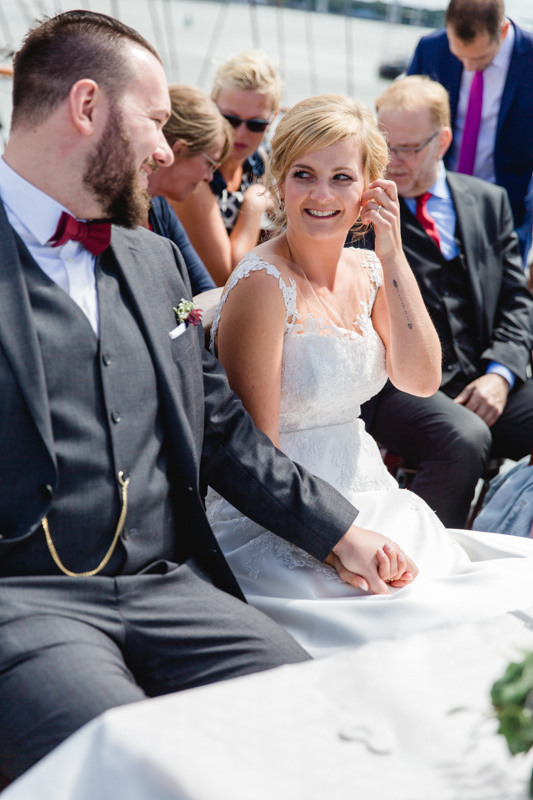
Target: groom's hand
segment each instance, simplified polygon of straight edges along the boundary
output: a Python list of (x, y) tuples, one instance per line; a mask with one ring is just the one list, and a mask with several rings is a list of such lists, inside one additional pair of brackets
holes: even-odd
[(401, 588), (412, 582), (418, 573), (418, 569), (413, 561), (403, 553), (400, 547), (379, 533), (352, 525), (334, 548), (327, 560), (337, 571), (342, 580), (357, 588), (368, 590), (375, 594), (389, 594), (387, 583), (396, 588)]

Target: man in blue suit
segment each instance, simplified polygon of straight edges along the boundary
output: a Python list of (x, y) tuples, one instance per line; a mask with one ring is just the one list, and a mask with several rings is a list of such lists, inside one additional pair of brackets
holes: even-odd
[[(516, 231), (519, 237), (522, 256), (525, 261), (531, 245), (533, 213), (533, 81), (533, 37), (506, 18), (503, 0), (451, 0), (445, 15), (446, 29), (435, 32), (419, 40), (408, 74), (424, 74), (441, 83), (449, 91), (454, 142), (445, 160), (448, 169), (468, 173), (504, 187), (509, 193)], [(482, 75), (482, 109), (473, 169), (469, 171), (460, 166), (462, 140), (469, 111), (469, 102), (475, 74)]]

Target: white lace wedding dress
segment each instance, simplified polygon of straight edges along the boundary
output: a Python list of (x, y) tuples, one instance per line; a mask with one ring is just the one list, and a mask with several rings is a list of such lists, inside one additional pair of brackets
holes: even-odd
[(376, 639), (403, 637), (408, 634), (457, 623), (489, 618), (509, 611), (533, 608), (533, 540), (491, 534), (445, 529), (424, 501), (408, 490), (400, 490), (384, 466), (378, 448), (359, 417), (360, 405), (380, 390), (386, 381), (384, 346), (371, 321), (372, 305), (382, 280), (380, 263), (374, 253), (360, 250), (360, 266), (368, 274), (368, 291), (352, 330), (341, 329), (332, 322), (309, 314), (303, 319), (298, 312), (298, 292), (294, 280), (285, 281), (277, 268), (252, 253), (247, 255), (233, 273), (220, 302), (212, 328), (212, 350), (227, 293), (255, 270), (265, 270), (279, 285), (286, 307), (281, 386), (280, 446), (288, 456), (337, 488), (359, 511), (357, 525), (381, 532), (396, 542), (414, 559), (421, 572), (411, 586), (391, 591), (390, 595), (371, 596), (340, 581), (334, 569), (249, 520), (210, 488), (207, 498), (207, 515), (225, 555), (248, 601), (280, 623), (315, 657)]

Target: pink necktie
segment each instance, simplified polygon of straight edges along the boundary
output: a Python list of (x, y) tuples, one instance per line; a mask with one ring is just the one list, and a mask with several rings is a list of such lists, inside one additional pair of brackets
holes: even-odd
[(417, 203), (416, 210), (416, 217), (428, 235), (434, 242), (440, 250), (440, 238), (438, 230), (434, 220), (428, 212), (426, 207), (428, 199), (432, 196), (430, 192), (426, 192), (426, 193), (416, 198)]
[(111, 224), (106, 222), (99, 223), (95, 222), (84, 223), (78, 220), (66, 212), (63, 211), (56, 231), (49, 241), (53, 242), (52, 247), (57, 247), (71, 240), (79, 241), (82, 245), (94, 255), (97, 256), (109, 246), (111, 237)]
[(483, 98), (483, 71), (476, 71), (473, 78), (470, 90), (468, 105), (461, 144), (457, 171), (461, 173), (472, 175), (474, 171), (475, 158), (479, 132), (481, 123), (481, 119)]

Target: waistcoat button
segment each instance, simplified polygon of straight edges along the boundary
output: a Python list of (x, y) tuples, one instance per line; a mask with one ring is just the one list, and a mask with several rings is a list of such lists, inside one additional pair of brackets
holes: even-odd
[(113, 422), (118, 423), (121, 419), (121, 415), (119, 411), (114, 409), (111, 413), (111, 418)]
[(109, 354), (105, 353), (104, 353), (102, 357), (103, 364), (106, 366), (108, 366), (111, 362), (111, 358)]

